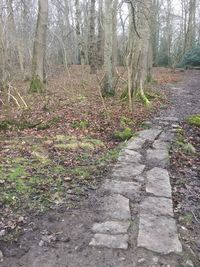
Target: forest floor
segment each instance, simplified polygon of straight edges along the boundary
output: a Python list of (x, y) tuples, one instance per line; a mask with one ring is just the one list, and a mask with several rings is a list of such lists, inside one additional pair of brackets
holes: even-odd
[[(2, 267), (14, 267), (23, 266), (27, 267), (68, 266), (116, 266), (111, 252), (95, 252), (96, 261), (92, 262), (88, 248), (88, 232), (97, 215), (96, 204), (98, 196), (96, 192), (110, 171), (111, 167), (116, 161), (123, 143), (116, 139), (115, 132), (130, 127), (134, 133), (147, 127), (146, 121), (150, 120), (160, 110), (165, 113), (173, 108), (176, 116), (182, 123), (185, 141), (190, 139), (199, 154), (199, 127), (190, 126), (183, 120), (188, 116), (199, 111), (199, 72), (195, 71), (183, 73), (164, 69), (155, 69), (155, 81), (153, 89), (149, 90), (148, 95), (152, 102), (151, 108), (145, 107), (138, 98), (134, 105), (134, 114), (129, 113), (127, 101), (120, 100), (125, 84), (121, 79), (117, 85), (117, 94), (115, 98), (110, 98), (103, 101), (99, 93), (98, 78), (90, 75), (87, 68), (84, 73), (76, 66), (71, 68), (68, 76), (62, 69), (58, 69), (49, 80), (47, 93), (43, 96), (27, 94), (28, 82), (15, 81), (10, 88), (17, 98), (21, 108), (17, 108), (15, 99), (11, 103), (11, 107), (0, 115), (2, 128), (0, 144), (1, 167), (0, 190), (1, 219), (0, 224), (0, 249), (3, 255)], [(186, 153), (175, 145), (172, 150), (171, 171), (173, 194), (176, 216), (189, 255), (193, 252), (196, 263), (199, 253), (199, 245), (196, 239), (199, 229), (199, 171), (199, 163), (197, 155)], [(24, 104), (18, 93), (23, 97), (29, 109), (21, 109)], [(178, 83), (177, 91), (171, 89), (171, 84)], [(121, 259), (126, 255), (118, 251), (116, 255)], [(126, 75), (120, 70), (121, 76)], [(76, 260), (78, 253), (81, 257)]]

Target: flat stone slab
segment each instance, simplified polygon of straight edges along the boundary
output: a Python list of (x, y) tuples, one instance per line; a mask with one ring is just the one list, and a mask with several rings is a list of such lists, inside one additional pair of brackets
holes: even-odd
[(106, 221), (108, 222), (100, 223), (95, 223), (92, 228), (93, 232), (97, 233), (108, 234), (123, 234), (127, 233), (130, 223), (128, 222), (110, 221)]
[(104, 184), (104, 188), (107, 190), (111, 191), (112, 193), (119, 194), (132, 194), (137, 193), (139, 192), (141, 188), (141, 184), (134, 182), (128, 182), (116, 180), (106, 180)]
[(167, 142), (171, 142), (174, 138), (174, 133), (170, 131), (165, 132), (161, 133), (161, 135), (160, 135), (158, 140), (160, 141)]
[(90, 243), (88, 244), (91, 246), (105, 247), (109, 248), (118, 249), (128, 249), (128, 236), (127, 234), (121, 235), (117, 235), (99, 234), (95, 234)]
[(174, 122), (178, 122), (180, 120), (176, 117), (169, 116), (167, 117), (159, 117), (155, 118), (155, 120), (164, 121)]
[(134, 164), (129, 164), (125, 165), (125, 164), (120, 165), (116, 168), (114, 169), (113, 176), (114, 177), (120, 178), (122, 180), (133, 180), (131, 179), (135, 177), (133, 176), (137, 176), (141, 174), (142, 174), (145, 168), (145, 165), (140, 164), (136, 164), (132, 163)]
[(138, 137), (134, 137), (130, 139), (127, 145), (127, 149), (130, 150), (140, 150), (144, 144), (145, 142), (146, 141), (142, 138)]
[(153, 166), (166, 167), (168, 165), (169, 161), (169, 154), (167, 149), (150, 149), (148, 150), (147, 151), (147, 159), (149, 163), (150, 161), (150, 163), (155, 165)]
[(146, 192), (154, 194), (156, 196), (160, 196), (164, 197), (171, 198), (171, 188), (169, 175), (167, 170), (160, 168), (159, 168), (156, 167), (151, 170), (147, 172), (147, 179), (146, 188)]
[(148, 141), (154, 141), (159, 134), (161, 134), (162, 130), (158, 129), (147, 129), (149, 130), (145, 130), (140, 132), (138, 137), (144, 139)]
[(140, 216), (139, 231), (138, 239), (137, 243), (138, 247), (142, 247), (155, 252), (164, 254), (168, 254), (174, 252), (174, 253), (178, 253), (182, 252), (182, 246), (180, 242), (178, 237), (176, 224), (174, 219), (173, 218), (163, 217), (159, 217), (155, 215), (151, 214), (147, 213), (149, 214), (141, 214)]
[(131, 217), (129, 203), (129, 199), (128, 199), (125, 197), (118, 194), (115, 194), (115, 195), (107, 197), (104, 200), (104, 206), (103, 208), (107, 217), (112, 220), (122, 220), (126, 221), (130, 219)]
[(120, 156), (119, 155), (118, 161), (121, 163), (126, 163), (124, 164), (131, 163), (139, 163), (141, 161), (142, 157), (143, 156), (139, 153), (135, 151), (126, 149), (123, 151), (122, 152)]
[[(165, 198), (161, 197), (148, 197), (141, 203), (140, 208), (140, 212), (146, 214), (151, 214), (159, 216), (169, 216), (173, 217), (173, 209), (172, 200), (170, 199)], [(159, 218), (158, 219), (159, 221)]]
[(170, 147), (170, 146), (169, 142), (165, 142), (161, 140), (156, 140), (153, 144), (153, 148), (157, 150), (164, 150), (168, 151)]

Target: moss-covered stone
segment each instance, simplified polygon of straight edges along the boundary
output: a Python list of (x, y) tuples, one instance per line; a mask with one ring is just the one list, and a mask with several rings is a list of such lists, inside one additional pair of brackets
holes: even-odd
[(200, 127), (200, 114), (196, 114), (198, 115), (193, 115), (188, 118), (187, 120), (188, 124), (193, 125), (199, 127)]
[(115, 131), (113, 135), (114, 139), (116, 139), (120, 141), (124, 141), (128, 140), (133, 136), (133, 132), (131, 128), (128, 127), (124, 129), (123, 130)]

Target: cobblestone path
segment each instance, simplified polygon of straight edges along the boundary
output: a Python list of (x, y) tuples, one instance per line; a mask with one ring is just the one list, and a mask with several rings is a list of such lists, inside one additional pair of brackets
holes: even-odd
[[(111, 177), (104, 182), (102, 189), (106, 195), (100, 208), (102, 216), (102, 221), (94, 224), (91, 230), (94, 233), (89, 245), (96, 247), (106, 247), (112, 249), (122, 249), (127, 250), (132, 243), (136, 243), (136, 248), (141, 248), (163, 255), (167, 255), (171, 253), (178, 254), (182, 252), (182, 246), (179, 240), (175, 219), (174, 219), (171, 188), (169, 175), (167, 169), (169, 162), (169, 152), (170, 144), (173, 139), (175, 129), (179, 127), (177, 118), (173, 117), (161, 117), (155, 119), (155, 124), (152, 124), (150, 129), (141, 131), (138, 135), (130, 140), (122, 151), (117, 163), (112, 172)], [(144, 253), (144, 257), (138, 260), (139, 262), (146, 261)], [(135, 233), (132, 232), (133, 224)], [(147, 264), (146, 266), (152, 266)]]

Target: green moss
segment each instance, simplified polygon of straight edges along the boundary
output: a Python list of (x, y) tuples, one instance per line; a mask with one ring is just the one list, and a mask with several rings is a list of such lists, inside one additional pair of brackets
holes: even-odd
[(31, 81), (30, 88), (29, 92), (30, 90), (30, 93), (43, 93), (44, 91), (44, 85), (42, 81), (40, 80), (38, 76), (34, 77)]
[(200, 115), (198, 114), (199, 115), (194, 115), (190, 116), (187, 120), (188, 124), (193, 125), (199, 127), (200, 127)]
[(189, 154), (194, 154), (196, 153), (196, 149), (195, 148), (192, 144), (183, 142), (184, 141), (177, 141), (176, 144), (181, 148), (184, 153)]
[(123, 115), (120, 119), (120, 126), (124, 128), (128, 126), (132, 126), (133, 124), (133, 120), (124, 116)]
[(148, 95), (143, 94), (140, 92), (137, 94), (139, 98), (145, 106), (148, 106), (146, 107), (150, 106), (150, 102), (147, 96)]
[(127, 127), (128, 128), (126, 128), (121, 131), (115, 131), (113, 135), (114, 139), (121, 140), (119, 141), (124, 141), (128, 140), (133, 136), (133, 132), (132, 129)]
[(11, 128), (13, 123), (11, 123), (13, 122), (8, 120), (4, 120), (0, 122), (0, 130), (7, 130)]
[(191, 225), (191, 224), (193, 220), (193, 215), (192, 214), (188, 212), (189, 213), (184, 214), (186, 215), (181, 216), (179, 220), (184, 224), (187, 225)]
[(58, 143), (53, 146), (55, 147), (62, 150), (76, 150), (80, 149), (87, 150), (93, 150), (100, 147), (104, 147), (104, 143), (100, 140), (89, 137), (87, 137), (79, 139), (77, 137), (73, 136), (57, 135), (55, 138), (56, 142)]
[(84, 129), (88, 128), (89, 126), (89, 122), (86, 120), (82, 120), (80, 121), (73, 121), (71, 124), (73, 128)]

